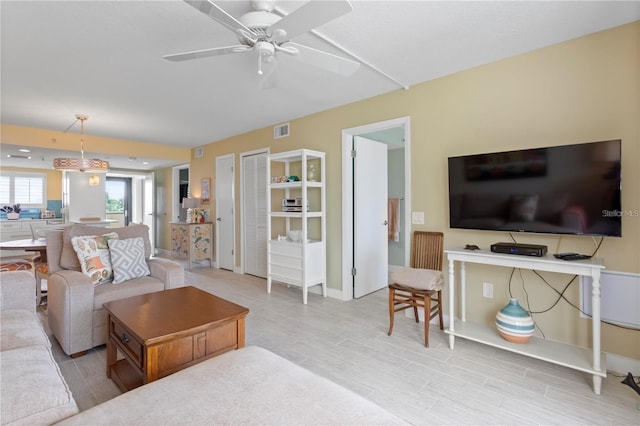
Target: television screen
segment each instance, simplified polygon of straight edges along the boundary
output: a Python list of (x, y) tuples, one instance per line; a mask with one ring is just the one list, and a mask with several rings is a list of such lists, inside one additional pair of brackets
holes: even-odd
[(609, 236), (621, 237), (621, 140), (606, 141), (463, 156), (448, 158), (450, 228), (521, 232)]

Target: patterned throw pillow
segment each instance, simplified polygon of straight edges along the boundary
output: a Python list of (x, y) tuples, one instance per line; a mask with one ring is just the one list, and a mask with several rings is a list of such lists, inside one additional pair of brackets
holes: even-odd
[(137, 237), (121, 240), (109, 240), (108, 244), (111, 255), (114, 275), (113, 284), (117, 284), (132, 279), (150, 275), (150, 271), (145, 259), (145, 250), (143, 238)]
[(113, 274), (108, 243), (108, 241), (118, 238), (118, 234), (113, 232), (97, 236), (78, 236), (71, 239), (72, 244), (76, 252), (81, 268), (82, 272), (90, 278), (94, 285), (96, 285), (113, 280)]

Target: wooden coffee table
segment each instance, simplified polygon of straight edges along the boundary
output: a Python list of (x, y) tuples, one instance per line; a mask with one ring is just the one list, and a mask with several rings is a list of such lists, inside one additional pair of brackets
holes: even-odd
[[(248, 309), (191, 286), (178, 288), (131, 297), (106, 303), (104, 307), (108, 314), (107, 367), (107, 375), (125, 392), (168, 375), (202, 361), (228, 351), (244, 347), (245, 343), (245, 318), (248, 313)], [(125, 357), (118, 361), (118, 351)]]

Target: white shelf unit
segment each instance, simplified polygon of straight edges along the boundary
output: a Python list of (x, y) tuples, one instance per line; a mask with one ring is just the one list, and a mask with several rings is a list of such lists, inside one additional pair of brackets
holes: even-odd
[[(606, 376), (606, 355), (601, 351), (600, 308), (600, 273), (605, 268), (600, 259), (592, 259), (580, 261), (569, 261), (559, 260), (549, 255), (538, 257), (493, 253), (487, 250), (473, 251), (461, 249), (446, 250), (449, 264), (449, 311), (450, 321), (449, 328), (445, 331), (449, 336), (450, 349), (454, 348), (455, 337), (463, 338), (588, 373), (592, 375), (594, 393), (600, 395), (602, 378)], [(466, 288), (466, 262), (490, 265), (562, 273), (590, 277), (592, 281), (592, 348), (590, 349), (532, 336), (530, 342), (517, 344), (509, 342), (500, 337), (494, 327), (466, 321), (466, 302), (465, 298)], [(460, 270), (460, 293), (458, 297), (460, 308), (460, 317), (455, 319), (455, 275), (455, 261), (459, 262)]]
[[(267, 181), (272, 182), (272, 177), (297, 175), (300, 181), (268, 184), (267, 197), (268, 218), (267, 223), (268, 246), (267, 269), (267, 292), (270, 294), (273, 281), (301, 287), (303, 294), (303, 303), (307, 304), (308, 288), (317, 285), (321, 285), (323, 298), (327, 296), (326, 277), (326, 223), (325, 152), (302, 149), (269, 155), (267, 163)], [(308, 210), (303, 208), (301, 212), (283, 212), (281, 202), (282, 198), (302, 198), (302, 206), (310, 205)], [(307, 176), (307, 167), (310, 162), (319, 165), (317, 172), (320, 181), (308, 181)], [(301, 242), (295, 242), (288, 239), (280, 239), (297, 230), (301, 231)], [(272, 173), (272, 165), (280, 163), (277, 170)], [(283, 236), (279, 230), (285, 231)]]

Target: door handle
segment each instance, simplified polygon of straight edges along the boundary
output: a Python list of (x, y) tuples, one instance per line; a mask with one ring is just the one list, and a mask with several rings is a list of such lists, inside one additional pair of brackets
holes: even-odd
[(221, 217), (217, 217), (216, 220), (216, 221), (221, 222), (222, 220), (222, 218)]

